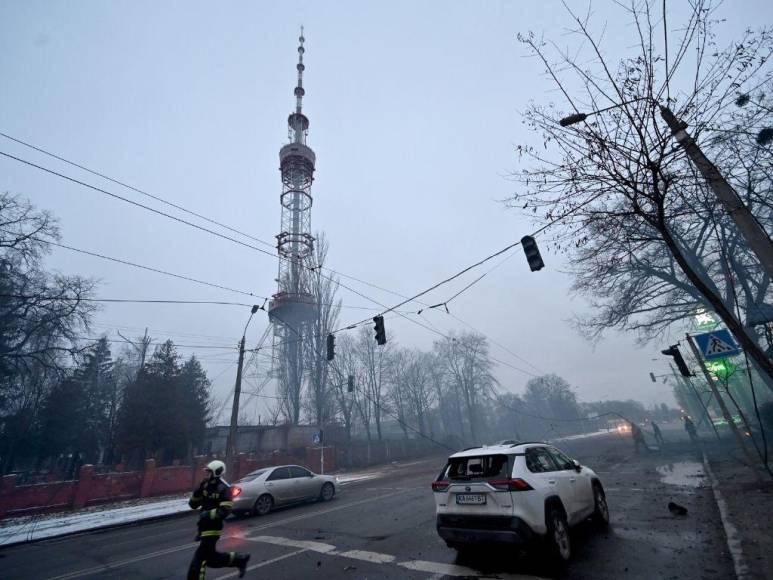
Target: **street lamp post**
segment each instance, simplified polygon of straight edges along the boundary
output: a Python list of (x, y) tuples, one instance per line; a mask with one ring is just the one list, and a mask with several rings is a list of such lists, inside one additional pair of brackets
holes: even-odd
[(226, 446), (226, 455), (225, 462), (229, 471), (234, 475), (236, 475), (232, 470), (235, 452), (238, 422), (239, 403), (241, 390), (242, 373), (245, 350), (246, 335), (247, 329), (254, 315), (259, 309), (258, 305), (253, 305), (251, 309), (251, 313), (245, 326), (242, 337), (239, 343), (239, 352), (237, 372), (236, 378), (229, 431)]

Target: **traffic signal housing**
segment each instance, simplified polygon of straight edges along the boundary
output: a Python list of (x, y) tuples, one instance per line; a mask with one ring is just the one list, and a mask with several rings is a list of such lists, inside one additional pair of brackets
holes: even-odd
[(335, 354), (335, 337), (332, 333), (327, 335), (327, 361), (333, 361)]
[(538, 247), (535, 240), (532, 236), (524, 236), (521, 240), (521, 244), (523, 248), (531, 271), (537, 271), (543, 268), (544, 264)]
[(689, 377), (695, 376), (689, 370), (685, 361), (677, 345), (671, 345), (668, 349), (660, 351), (665, 355), (673, 357), (674, 361), (682, 376)]
[(351, 375), (348, 375), (347, 392), (350, 393), (354, 392), (354, 375), (349, 374)]
[(650, 372), (649, 375), (651, 379), (652, 382), (655, 383), (657, 382), (656, 378), (654, 374), (655, 373)]
[(375, 338), (378, 345), (384, 345), (386, 342), (386, 335), (384, 325), (384, 320), (383, 316), (379, 315), (373, 318), (375, 334)]

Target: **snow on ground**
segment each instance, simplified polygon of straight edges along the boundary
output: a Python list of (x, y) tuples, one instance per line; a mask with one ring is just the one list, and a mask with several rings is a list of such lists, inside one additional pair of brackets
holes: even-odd
[(557, 438), (551, 439), (554, 441), (562, 441), (582, 439), (600, 436), (609, 434), (614, 432), (605, 429), (590, 433), (586, 433), (568, 436)]
[[(152, 518), (172, 515), (190, 510), (187, 501), (189, 494), (174, 497), (150, 498), (143, 500), (132, 500), (108, 505), (91, 507), (81, 511), (18, 517), (0, 522), (0, 547), (9, 544), (42, 539), (110, 526), (134, 522)], [(380, 477), (387, 473), (383, 469), (374, 471), (343, 473), (337, 476), (338, 483), (343, 486)]]
[(188, 494), (171, 499), (164, 499), (120, 507), (113, 506), (97, 511), (51, 514), (16, 518), (0, 523), (0, 546), (13, 543), (35, 540), (136, 521), (190, 511), (187, 501)]

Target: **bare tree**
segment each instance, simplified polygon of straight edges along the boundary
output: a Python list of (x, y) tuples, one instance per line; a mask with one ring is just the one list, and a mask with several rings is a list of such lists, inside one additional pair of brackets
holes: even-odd
[(477, 442), (482, 434), (479, 427), (481, 406), (496, 382), (491, 372), (493, 365), (489, 357), (487, 340), (485, 336), (470, 332), (455, 334), (435, 343), (435, 350), (445, 366), (450, 386), (459, 409), (459, 425), (461, 429), (466, 422), (469, 431), (470, 441)]
[(310, 326), (309, 336), (304, 343), (306, 363), (309, 370), (309, 378), (308, 383), (311, 415), (311, 419), (315, 424), (322, 426), (329, 422), (334, 408), (334, 395), (330, 388), (329, 368), (326, 358), (326, 343), (328, 334), (334, 329), (338, 321), (341, 305), (340, 299), (336, 298), (339, 284), (332, 278), (322, 273), (328, 253), (328, 244), (324, 233), (318, 235), (315, 247), (313, 271), (308, 276), (309, 291), (316, 303), (315, 316)]
[(364, 415), (363, 411), (367, 410), (368, 417), (372, 419), (375, 425), (377, 438), (382, 440), (382, 420), (385, 410), (385, 385), (386, 381), (385, 370), (385, 364), (389, 358), (394, 342), (392, 341), (383, 346), (379, 347), (374, 340), (369, 327), (361, 327), (354, 349), (360, 371), (359, 375), (360, 383), (360, 392), (357, 398), (357, 405), (364, 423)]
[[(668, 104), (700, 143), (709, 140), (726, 126), (739, 93), (751, 92), (771, 82), (770, 58), (773, 48), (771, 31), (751, 32), (724, 50), (715, 46), (712, 20), (715, 6), (708, 0), (694, 1), (690, 16), (675, 36), (667, 29), (671, 44), (671, 60), (656, 43), (663, 21), (651, 2), (633, 2), (625, 9), (632, 22), (637, 42), (634, 55), (614, 63), (604, 56), (598, 36), (590, 31), (589, 17), (582, 18), (571, 12), (579, 45), (591, 54), (567, 51), (529, 35), (520, 38), (542, 65), (574, 113), (610, 109), (567, 127), (558, 126), (561, 115), (554, 105), (531, 105), (525, 114), (526, 125), (541, 137), (541, 143), (518, 146), (518, 155), (528, 165), (513, 177), (524, 188), (511, 199), (512, 205), (541, 219), (560, 222), (551, 235), (554, 247), (570, 256), (578, 292), (590, 297), (600, 314), (588, 322), (590, 335), (611, 327), (641, 329), (643, 337), (658, 335), (672, 322), (685, 318), (699, 304), (709, 306), (726, 324), (749, 355), (768, 376), (773, 376), (773, 365), (733, 311), (730, 296), (736, 294), (732, 283), (723, 292), (717, 282), (716, 256), (728, 250), (719, 225), (726, 216), (716, 215), (713, 198), (660, 117), (660, 104)], [(741, 251), (742, 241), (734, 233), (736, 257)], [(732, 223), (723, 224), (725, 232), (735, 231)], [(761, 280), (765, 289), (771, 281)]]
[(330, 377), (336, 405), (336, 413), (343, 423), (346, 435), (347, 442), (351, 442), (353, 425), (354, 425), (356, 396), (355, 391), (349, 392), (349, 376), (355, 377), (353, 387), (356, 387), (356, 379), (358, 372), (357, 364), (354, 354), (354, 341), (351, 336), (345, 334), (340, 336), (338, 340), (336, 356), (332, 364), (332, 371)]

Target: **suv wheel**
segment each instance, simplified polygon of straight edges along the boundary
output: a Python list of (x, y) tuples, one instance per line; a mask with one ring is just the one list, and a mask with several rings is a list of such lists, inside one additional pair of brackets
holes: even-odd
[(568, 562), (571, 557), (571, 542), (569, 534), (569, 529), (566, 518), (562, 511), (556, 508), (552, 508), (548, 513), (547, 526), (548, 533), (546, 538), (551, 552), (556, 557), (563, 563)]
[(594, 482), (593, 486), (594, 502), (595, 507), (592, 519), (598, 526), (603, 528), (609, 526), (609, 510), (604, 491), (600, 483)]

